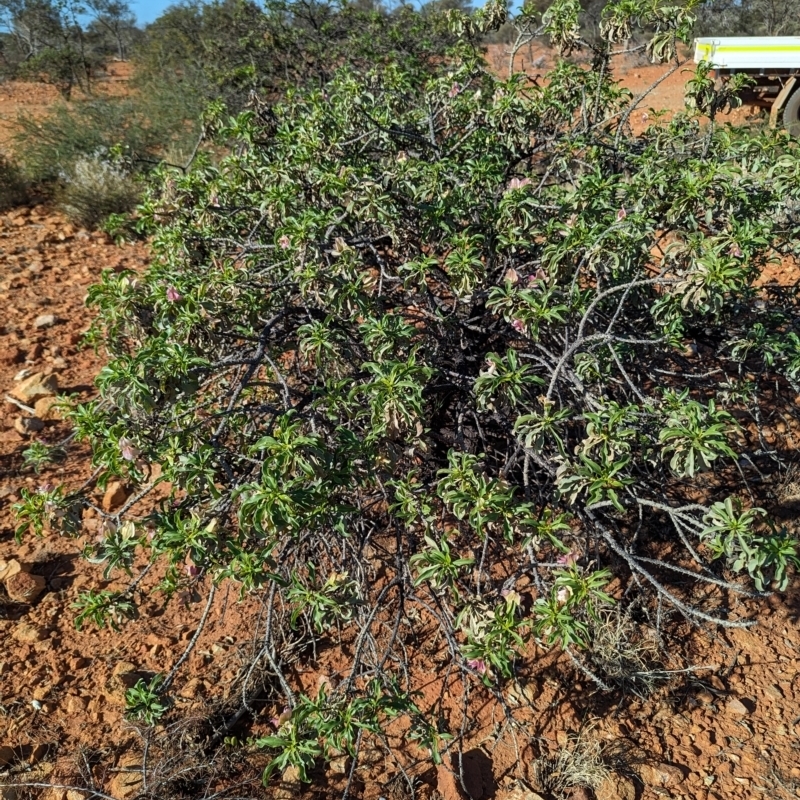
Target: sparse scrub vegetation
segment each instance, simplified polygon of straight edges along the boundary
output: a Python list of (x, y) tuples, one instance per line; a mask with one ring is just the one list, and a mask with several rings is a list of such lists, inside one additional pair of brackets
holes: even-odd
[(0, 154), (0, 211), (20, 205), (28, 198), (28, 187), (21, 171), (15, 164), (4, 156)]
[[(627, 1), (605, 4), (597, 38), (582, 37), (578, 2), (557, 0), (543, 13), (525, 7), (514, 22), (527, 32), (544, 30), (563, 57), (580, 47), (592, 54), (591, 66), (560, 58), (542, 85), (490, 74), (479, 51), (482, 37), (510, 23), (505, 5), (492, 1), (475, 14), (449, 9), (449, 32), (415, 54), (398, 32), (417, 17), (357, 16), (359, 40), (337, 35), (344, 18), (325, 7), (320, 29), (286, 6), (270, 6), (264, 19), (248, 4), (177, 7), (163, 42), (149, 39), (151, 68), (172, 55), (165, 43), (184, 25), (187, 54), (225, 19), (255, 33), (245, 46), (252, 69), (214, 59), (186, 77), (190, 101), (213, 101), (194, 133), (203, 136), (185, 164), (158, 163), (137, 217), (152, 239), (154, 262), (145, 274), (106, 271), (87, 299), (98, 315), (88, 339), (110, 357), (97, 379), (100, 397), (69, 412), (78, 438), (91, 442), (98, 486), (118, 479), (137, 493), (123, 511), (100, 511), (102, 535), (85, 553), (111, 574), (131, 576), (130, 589), (87, 591), (76, 605), (77, 625), (121, 626), (136, 613), (139, 556), (165, 570), (159, 589), (168, 599), (198, 588), (228, 583), (264, 604), (260, 649), (250, 660), (274, 709), (270, 732), (245, 743), (265, 754), (264, 783), (288, 772), (307, 783), (318, 765), (345, 756), (356, 765), (367, 740), (383, 746), (391, 729), (437, 765), (464, 737), (418, 690), (431, 676), (407, 658), (407, 640), (439, 641), (442, 667), (467, 692), (486, 690), (514, 720), (507, 698), (535, 648), (562, 651), (600, 692), (646, 696), (665, 678), (663, 643), (678, 620), (702, 628), (750, 626), (766, 593), (787, 588), (800, 562), (796, 534), (762, 510), (746, 472), (762, 433), (761, 406), (795, 395), (800, 367), (800, 315), (794, 295), (761, 287), (761, 272), (777, 259), (796, 257), (800, 222), (800, 155), (788, 134), (722, 127), (715, 114), (737, 102), (735, 82), (721, 93), (703, 67), (688, 84), (686, 110), (637, 134), (630, 127), (633, 98), (614, 78), (610, 60), (639, 27), (652, 59), (679, 69), (678, 47), (692, 37), (694, 8)], [(168, 138), (131, 124), (129, 147), (103, 138), (100, 118), (61, 170), (63, 204), (86, 225), (129, 208), (135, 194), (129, 173), (97, 153), (115, 144), (120, 155), (156, 153)], [(600, 744), (584, 735), (533, 766), (540, 790), (561, 798), (573, 787), (597, 788), (610, 773)], [(19, 533), (74, 532), (89, 495), (51, 487), (22, 493)], [(168, 694), (180, 659), (168, 679), (141, 680), (125, 694), (129, 717), (151, 727), (177, 714)], [(304, 689), (294, 663), (314, 663), (324, 645), (342, 648), (341, 680)], [(265, 20), (292, 20), (290, 47), (264, 52)], [(62, 133), (27, 156), (41, 177)], [(60, 130), (82, 136), (77, 114), (64, 107)], [(323, 57), (319, 30), (332, 31), (333, 70)], [(281, 59), (296, 51), (309, 55), (294, 74)], [(240, 719), (253, 708), (244, 680)], [(395, 46), (376, 52), (377, 29)], [(146, 506), (157, 486), (169, 497)], [(730, 391), (747, 376), (748, 393)]]
[(60, 206), (69, 218), (86, 227), (95, 227), (113, 214), (122, 214), (132, 211), (140, 197), (140, 190), (133, 178), (121, 163), (113, 164), (106, 154), (96, 153), (91, 156), (83, 156), (75, 160), (68, 172), (61, 175), (61, 185), (57, 197)]

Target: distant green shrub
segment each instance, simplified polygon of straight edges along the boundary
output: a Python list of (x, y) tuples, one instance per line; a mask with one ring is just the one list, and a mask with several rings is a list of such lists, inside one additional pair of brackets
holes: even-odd
[(198, 106), (183, 106), (173, 87), (164, 87), (164, 93), (159, 95), (155, 92), (123, 98), (98, 98), (83, 102), (56, 104), (45, 118), (36, 118), (26, 114), (20, 115), (15, 138), (15, 147), (27, 178), (34, 183), (54, 183), (80, 159), (116, 149), (131, 163), (134, 170), (138, 171), (159, 163), (161, 154), (169, 147), (196, 137), (200, 126), (185, 120), (199, 114)]

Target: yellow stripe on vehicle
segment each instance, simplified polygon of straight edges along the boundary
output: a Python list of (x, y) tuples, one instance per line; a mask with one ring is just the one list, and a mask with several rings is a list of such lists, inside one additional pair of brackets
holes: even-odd
[(716, 52), (719, 53), (747, 53), (751, 52), (758, 53), (789, 52), (796, 52), (800, 53), (800, 45), (794, 46), (789, 45), (785, 46), (723, 46), (703, 45), (697, 47), (704, 53)]

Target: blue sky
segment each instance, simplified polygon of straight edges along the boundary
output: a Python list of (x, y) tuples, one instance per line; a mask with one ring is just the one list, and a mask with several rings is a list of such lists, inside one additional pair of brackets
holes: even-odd
[(145, 24), (154, 20), (168, 7), (175, 4), (175, 0), (140, 0), (131, 2), (131, 6), (140, 24)]

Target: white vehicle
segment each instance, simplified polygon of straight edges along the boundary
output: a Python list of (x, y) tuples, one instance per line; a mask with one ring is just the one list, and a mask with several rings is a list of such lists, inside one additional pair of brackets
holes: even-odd
[(747, 73), (755, 78), (756, 83), (742, 94), (743, 103), (770, 109), (770, 125), (777, 126), (780, 122), (785, 129), (795, 136), (800, 136), (800, 37), (728, 37), (718, 38), (708, 37), (695, 40), (695, 62), (706, 61), (712, 64), (718, 77), (723, 80), (735, 73)]

